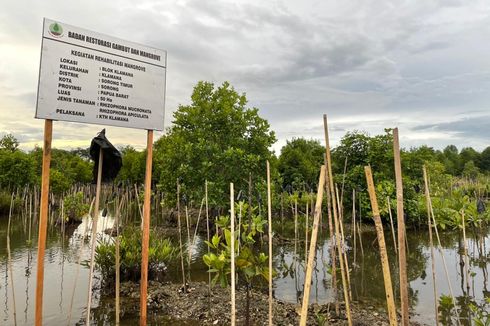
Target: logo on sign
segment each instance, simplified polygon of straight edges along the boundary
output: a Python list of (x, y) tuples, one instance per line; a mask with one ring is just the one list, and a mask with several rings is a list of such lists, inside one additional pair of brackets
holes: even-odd
[(49, 26), (49, 33), (54, 37), (59, 38), (63, 36), (63, 29), (61, 25), (55, 22)]

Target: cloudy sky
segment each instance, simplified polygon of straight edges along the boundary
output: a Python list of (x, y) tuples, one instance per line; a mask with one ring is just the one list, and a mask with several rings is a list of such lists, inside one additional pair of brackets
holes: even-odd
[[(384, 128), (399, 126), (403, 148), (427, 143), (439, 149), (453, 143), (459, 147), (472, 146), (481, 150), (490, 144), (490, 2), (465, 0), (387, 1), (383, 0), (307, 1), (198, 1), (107, 1), (93, 0), (77, 1), (19, 0), (3, 2), (0, 14), (0, 136), (7, 132), (14, 133), (26, 150), (42, 143), (43, 121), (34, 119), (43, 17), (159, 48), (168, 50), (166, 125), (172, 120), (172, 113), (178, 105), (188, 103), (193, 84), (202, 79), (220, 84), (227, 79), (238, 91), (246, 93), (251, 106), (258, 107), (262, 116), (269, 120), (280, 141), (273, 147), (277, 152), (287, 139), (299, 137), (322, 139), (322, 115), (327, 112), (331, 125), (331, 135), (334, 146), (346, 131), (367, 130), (371, 135), (382, 133)], [(68, 148), (88, 145), (101, 126), (54, 122), (54, 146)], [(145, 146), (145, 131), (108, 127), (107, 135), (116, 145), (131, 144), (139, 148)]]

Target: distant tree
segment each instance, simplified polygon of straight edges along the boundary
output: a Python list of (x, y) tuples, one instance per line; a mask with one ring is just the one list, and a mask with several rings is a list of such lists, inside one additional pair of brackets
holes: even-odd
[(447, 172), (453, 175), (458, 175), (461, 171), (461, 165), (459, 159), (459, 155), (457, 147), (454, 145), (449, 145), (442, 151), (443, 157), (443, 164), (445, 165), (446, 169)]
[(216, 204), (225, 204), (228, 200), (227, 196), (230, 181), (234, 183), (238, 193), (239, 189), (247, 189), (248, 174), (252, 174), (255, 181), (265, 178), (265, 161), (271, 157), (270, 146), (275, 142), (276, 138), (267, 121), (259, 116), (257, 108), (247, 107), (247, 100), (245, 94), (239, 94), (227, 81), (217, 88), (213, 83), (200, 81), (194, 88), (189, 105), (180, 105), (174, 116), (173, 124), (166, 134), (155, 143), (155, 175), (171, 202), (175, 197), (176, 185), (176, 178), (181, 179), (183, 193), (187, 193), (187, 198), (200, 200), (206, 178), (210, 183), (210, 195)]
[(19, 150), (14, 151), (6, 150), (0, 150), (0, 188), (7, 187), (19, 187), (30, 184), (34, 184), (36, 180), (36, 176), (35, 172), (33, 159), (27, 154)]
[(466, 162), (463, 169), (462, 174), (463, 176), (468, 178), (472, 180), (475, 180), (478, 176), (480, 171), (479, 170), (472, 160)]
[(6, 150), (12, 152), (16, 151), (18, 149), (19, 143), (17, 139), (11, 134), (5, 134), (0, 140), (0, 150)]
[(480, 153), (471, 147), (465, 147), (460, 151), (459, 156), (460, 165), (464, 167), (465, 164), (470, 161), (473, 161), (476, 166), (480, 165), (479, 164), (480, 158)]
[(480, 166), (479, 166), (482, 171), (489, 172), (490, 170), (490, 146), (489, 146), (482, 151), (480, 158)]
[(144, 182), (146, 158), (146, 151), (137, 151), (134, 147), (130, 146), (126, 146), (121, 149), (122, 159), (122, 167), (118, 175), (117, 179), (118, 181), (127, 182), (131, 184), (141, 184)]
[(293, 188), (301, 190), (304, 185), (309, 189), (315, 189), (318, 182), (318, 177), (321, 165), (324, 164), (324, 160), (325, 148), (316, 140), (307, 140), (303, 138), (297, 138), (290, 141), (281, 149), (281, 153), (279, 157), (278, 168), (283, 180), (283, 188), (290, 184)]

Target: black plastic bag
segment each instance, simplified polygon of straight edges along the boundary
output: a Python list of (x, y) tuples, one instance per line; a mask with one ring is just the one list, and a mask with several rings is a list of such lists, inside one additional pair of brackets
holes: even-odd
[(102, 182), (109, 182), (114, 180), (118, 174), (122, 166), (122, 158), (121, 154), (108, 140), (105, 135), (105, 129), (103, 129), (94, 139), (93, 137), (90, 147), (90, 156), (94, 162), (93, 177), (94, 182), (98, 181), (97, 180), (99, 157), (100, 148), (103, 153), (102, 176)]

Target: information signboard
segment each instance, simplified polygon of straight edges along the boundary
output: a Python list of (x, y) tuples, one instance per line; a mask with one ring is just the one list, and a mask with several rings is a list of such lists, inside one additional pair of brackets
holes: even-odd
[(97, 33), (52, 20), (44, 19), (41, 58), (36, 113), (35, 118), (68, 121), (152, 130), (163, 130), (164, 118), (166, 72), (166, 51), (153, 48)]

